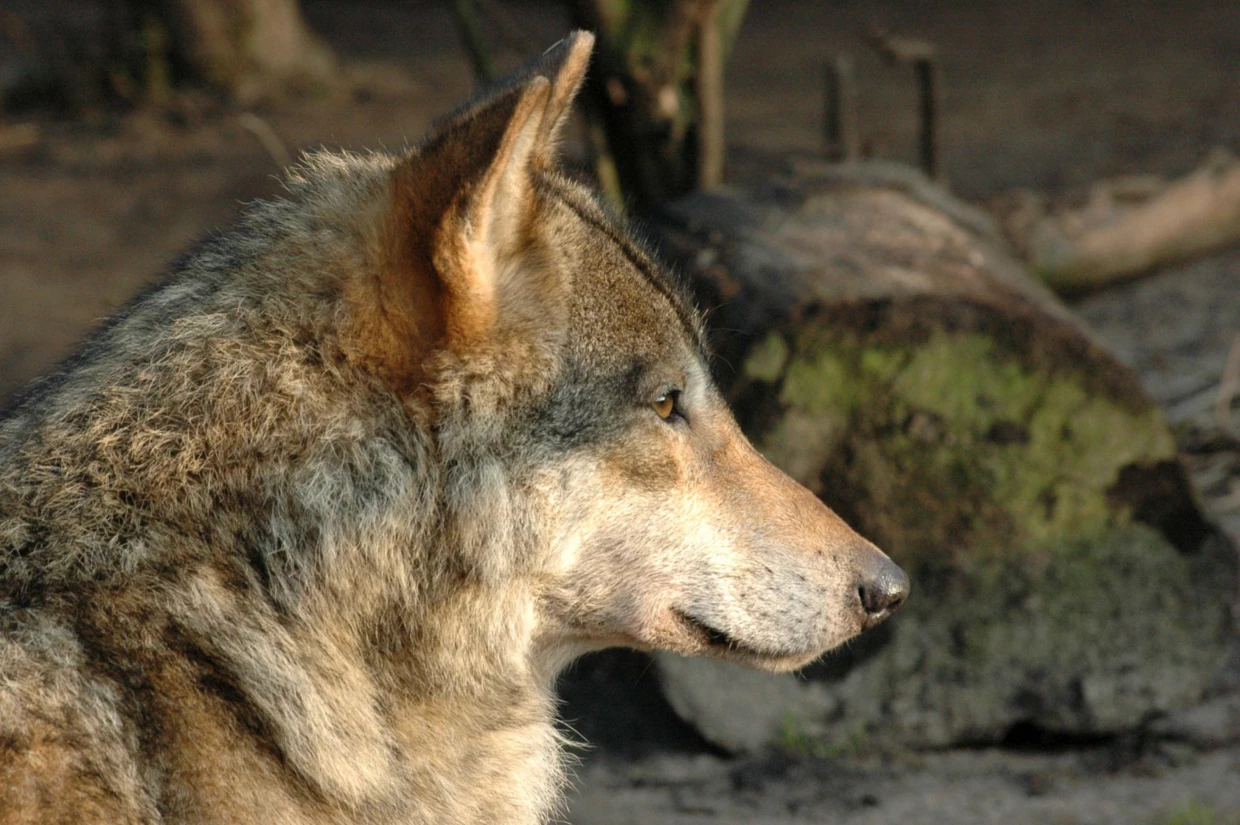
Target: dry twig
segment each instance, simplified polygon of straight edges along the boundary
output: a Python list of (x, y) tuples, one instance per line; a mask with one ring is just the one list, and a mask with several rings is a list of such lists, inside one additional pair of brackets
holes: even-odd
[(825, 152), (829, 160), (849, 162), (859, 160), (861, 155), (855, 74), (852, 56), (841, 52), (828, 62), (825, 73), (824, 125)]
[(938, 179), (941, 175), (938, 156), (939, 108), (939, 73), (935, 46), (928, 41), (896, 35), (886, 30), (877, 30), (870, 33), (870, 42), (883, 58), (892, 63), (912, 66), (918, 87), (919, 99), (919, 158), (922, 169), (928, 176)]
[(284, 143), (268, 122), (257, 115), (245, 111), (238, 116), (238, 122), (240, 126), (255, 135), (274, 162), (281, 168), (287, 167), (291, 162), (291, 156)]
[(1240, 389), (1240, 333), (1238, 333), (1233, 342), (1224, 368), (1215, 402), (1214, 412), (1216, 421), (1219, 431), (1225, 435), (1232, 435), (1231, 420), (1231, 404)]
[(1109, 182), (1096, 184), (1088, 205), (1045, 216), (1032, 211), (1027, 219), (1006, 225), (1013, 239), (1035, 270), (1055, 289), (1076, 294), (1143, 273), (1165, 264), (1214, 252), (1240, 242), (1240, 162), (1221, 150), (1212, 154), (1198, 170), (1161, 188), (1146, 187), (1150, 195), (1143, 200), (1133, 200), (1123, 188)]
[(37, 144), (41, 137), (41, 130), (38, 124), (31, 122), (10, 125), (6, 126), (0, 125), (0, 154), (23, 150)]
[(720, 5), (717, 1), (704, 3), (697, 22), (699, 34), (696, 88), (700, 115), (698, 149), (698, 187), (704, 189), (716, 188), (722, 184), (725, 154), (724, 135), (724, 98), (723, 85), (724, 61), (722, 37), (716, 20)]

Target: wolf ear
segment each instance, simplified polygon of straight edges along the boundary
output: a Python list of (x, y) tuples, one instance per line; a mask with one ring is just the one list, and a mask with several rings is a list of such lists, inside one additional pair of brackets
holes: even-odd
[[(457, 167), (452, 177), (462, 183), (434, 229), (430, 260), (445, 292), (445, 323), (450, 342), (463, 343), (483, 339), (497, 321), (500, 279), (525, 245), (534, 207), (532, 169), (551, 88), (548, 79), (537, 74), (474, 115), (461, 130), (449, 133), (449, 140), (469, 146), (463, 167)], [(443, 149), (450, 156), (457, 154), (458, 147)]]
[(558, 138), (571, 111), (571, 105), (584, 81), (595, 38), (591, 32), (578, 30), (558, 43), (536, 60), (531, 68), (534, 73), (547, 77), (551, 80), (551, 91), (546, 113), (539, 134), (537, 159), (549, 164), (558, 146)]
[[(426, 358), (436, 347), (468, 346), (487, 339), (503, 315), (501, 284), (522, 276), (521, 255), (528, 246), (535, 210), (534, 173), (552, 165), (557, 139), (585, 73), (594, 38), (588, 32), (577, 32), (437, 124), (422, 148), (397, 166), (391, 177), (392, 207), (379, 226), (378, 276), (365, 286), (359, 311), (366, 314), (363, 348), (366, 361), (390, 382), (405, 390), (420, 383)], [(525, 293), (526, 310), (539, 285), (530, 283), (531, 289), (513, 289), (511, 294)]]

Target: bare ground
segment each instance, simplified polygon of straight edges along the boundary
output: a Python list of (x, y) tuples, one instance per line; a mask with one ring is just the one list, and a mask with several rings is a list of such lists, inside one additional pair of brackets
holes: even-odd
[(1218, 822), (1240, 809), (1240, 752), (1227, 750), (1170, 757), (1158, 755), (1115, 768), (1110, 750), (1077, 750), (1053, 754), (1029, 754), (995, 749), (953, 752), (882, 761), (796, 759), (778, 754), (734, 763), (709, 756), (657, 758), (634, 765), (599, 764), (582, 771), (569, 819), (576, 825), (689, 825), (699, 823), (778, 825), (813, 822), (841, 825), (988, 825), (1131, 825), (1183, 813), (1193, 804), (1214, 810)]
[[(1032, 5), (963, 0), (918, 4), (889, 0), (825, 3), (772, 0), (753, 5), (729, 71), (729, 137), (732, 144), (770, 151), (818, 149), (822, 63), (844, 49), (857, 58), (862, 131), (871, 152), (911, 160), (915, 127), (912, 83), (906, 72), (879, 64), (858, 35), (872, 25), (930, 38), (940, 50), (944, 78), (943, 161), (955, 191), (981, 201), (1016, 185), (1056, 194), (1120, 172), (1184, 173), (1217, 144), (1240, 154), (1240, 7), (1230, 0), (1166, 3), (1149, 0), (1052, 0)], [(0, 138), (18, 123), (34, 123), (40, 134), (32, 148), (0, 150), (0, 400), (63, 357), (86, 331), (149, 281), (194, 238), (229, 221), (243, 201), (279, 193), (278, 164), (240, 113), (203, 97), (186, 96), (164, 111), (108, 112), (61, 118), (40, 114), (0, 120)], [(695, 751), (693, 743), (595, 752), (581, 769), (570, 817), (576, 824), (830, 821), (848, 823), (1151, 823), (1191, 802), (1240, 815), (1240, 747), (1200, 748), (1174, 741), (1119, 740), (1053, 748), (963, 750), (948, 753), (867, 755), (833, 761), (779, 753), (740, 761)], [(365, 148), (399, 147), (469, 93), (472, 81), (443, 3), (370, 0), (303, 0), (310, 21), (348, 61), (348, 79), (324, 96), (267, 106), (255, 112), (289, 150), (318, 146)], [(1240, 537), (1240, 463), (1234, 450), (1206, 448), (1219, 441), (1209, 422), (1227, 349), (1240, 329), (1240, 252), (1177, 268), (1089, 299), (1079, 309), (1136, 369), (1179, 427), (1212, 512)], [(64, 0), (8, 0), (3, 11), (17, 13), (36, 33), (64, 26), (87, 30), (98, 21), (98, 5)], [(568, 22), (552, 2), (506, 3), (534, 51), (566, 31)], [(13, 52), (0, 37), (0, 61)]]

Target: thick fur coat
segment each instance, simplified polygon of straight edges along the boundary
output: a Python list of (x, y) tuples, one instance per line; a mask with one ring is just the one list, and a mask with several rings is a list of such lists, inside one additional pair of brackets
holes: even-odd
[(552, 693), (555, 674), (580, 652), (617, 644), (710, 655), (777, 670), (799, 666), (889, 614), (908, 587), (899, 569), (749, 447), (709, 379), (698, 317), (671, 281), (591, 193), (554, 170), (554, 144), (587, 66), (592, 38), (579, 32), (441, 123), (418, 149), (403, 156), (316, 154), (291, 173), (285, 199), (251, 206), (236, 227), (203, 242), (95, 336), (56, 374), (31, 387), (0, 423), (0, 823), (537, 823), (555, 811), (563, 775)]

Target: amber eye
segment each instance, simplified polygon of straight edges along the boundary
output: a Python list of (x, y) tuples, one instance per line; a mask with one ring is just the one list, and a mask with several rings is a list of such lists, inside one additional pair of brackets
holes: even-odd
[(674, 393), (665, 393), (655, 399), (652, 405), (659, 417), (665, 420), (669, 418), (675, 410), (676, 405)]

